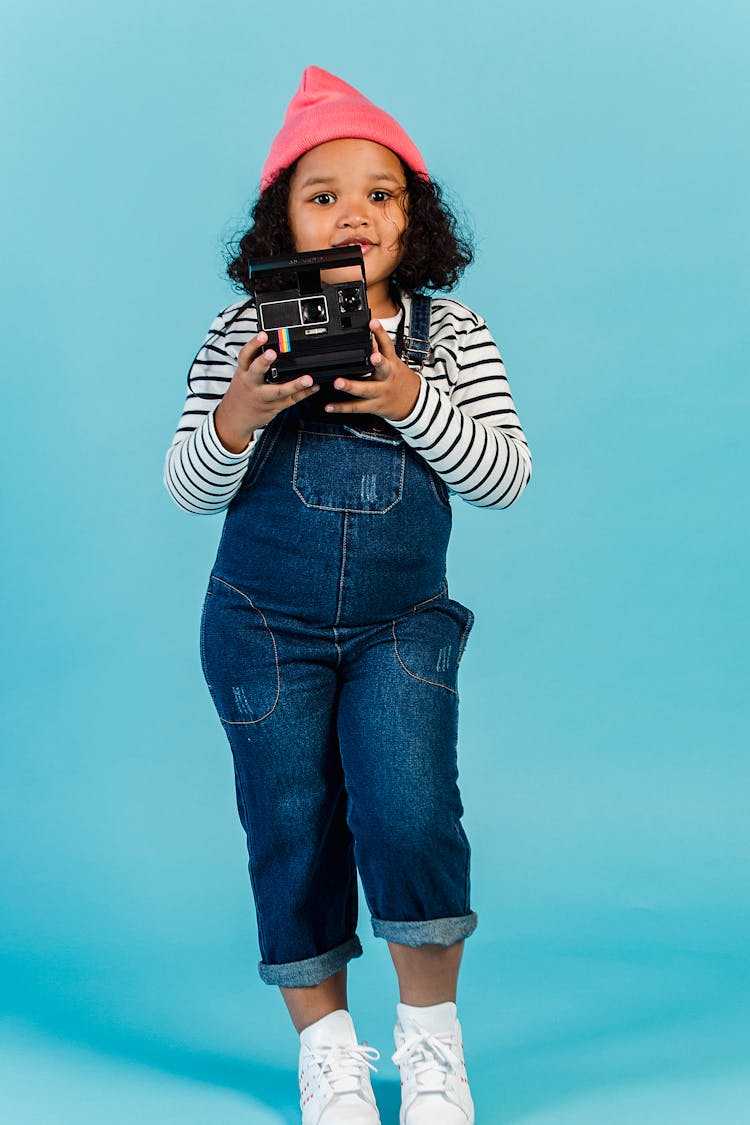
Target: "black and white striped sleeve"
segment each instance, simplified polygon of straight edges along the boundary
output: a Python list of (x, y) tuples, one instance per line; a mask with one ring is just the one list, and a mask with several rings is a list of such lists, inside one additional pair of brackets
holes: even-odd
[(188, 372), (186, 399), (178, 427), (165, 459), (164, 482), (169, 493), (181, 508), (193, 513), (212, 513), (224, 510), (238, 491), (254, 448), (262, 430), (258, 430), (246, 449), (240, 453), (232, 453), (221, 444), (214, 423), (214, 411), (226, 392), (237, 365), (237, 349), (227, 338), (227, 325), (221, 312), (213, 321), (207, 336)]
[(426, 460), (450, 488), (469, 503), (480, 507), (507, 508), (520, 496), (531, 477), (531, 456), (511, 395), (505, 367), (496, 344), (484, 320), (461, 303), (443, 298), (433, 300), (430, 330), (432, 355), (420, 374), (421, 386), (414, 408), (404, 420), (389, 423), (398, 429), (406, 441)]

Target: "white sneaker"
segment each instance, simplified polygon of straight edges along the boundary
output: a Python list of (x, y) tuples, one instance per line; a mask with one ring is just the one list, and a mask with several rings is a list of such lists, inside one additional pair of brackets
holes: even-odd
[(399, 1068), (401, 1076), (401, 1105), (399, 1125), (474, 1125), (474, 1106), (469, 1087), (464, 1060), (460, 1021), (456, 1018), (451, 1032), (437, 1033), (424, 1028), (410, 1016), (400, 1016), (394, 1029), (395, 1052), (391, 1059)]
[(381, 1058), (379, 1052), (365, 1043), (359, 1045), (350, 1013), (343, 1008), (329, 1014), (303, 1030), (300, 1034), (299, 1078), (302, 1125), (380, 1125), (381, 1121), (371, 1084), (370, 1072), (378, 1069), (368, 1060)]

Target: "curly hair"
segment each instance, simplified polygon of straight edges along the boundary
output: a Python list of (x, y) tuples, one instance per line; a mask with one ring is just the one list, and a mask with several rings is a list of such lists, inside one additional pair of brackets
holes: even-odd
[[(406, 181), (406, 211), (408, 223), (401, 237), (404, 250), (403, 258), (392, 278), (393, 282), (407, 292), (449, 290), (454, 288), (463, 272), (475, 260), (472, 236), (446, 203), (443, 190), (437, 182), (425, 180), (402, 163)], [(252, 225), (225, 245), (227, 273), (237, 291), (251, 293), (249, 260), (254, 257), (277, 256), (294, 253), (294, 246), (288, 211), (290, 182), (296, 167), (296, 161), (280, 173), (258, 198), (251, 210)]]

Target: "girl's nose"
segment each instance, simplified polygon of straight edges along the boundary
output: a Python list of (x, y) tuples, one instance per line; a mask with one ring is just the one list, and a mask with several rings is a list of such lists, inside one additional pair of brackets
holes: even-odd
[(364, 207), (355, 203), (343, 207), (338, 219), (338, 225), (346, 228), (367, 225), (367, 216)]

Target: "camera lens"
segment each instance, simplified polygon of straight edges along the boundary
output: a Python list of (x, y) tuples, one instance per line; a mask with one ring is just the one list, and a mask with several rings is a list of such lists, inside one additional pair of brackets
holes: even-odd
[(327, 313), (325, 300), (321, 297), (305, 299), (301, 301), (301, 313), (303, 323), (321, 323), (327, 320)]
[(344, 287), (338, 290), (339, 304), (340, 312), (343, 314), (357, 312), (362, 310), (362, 300), (360, 288), (354, 286)]

